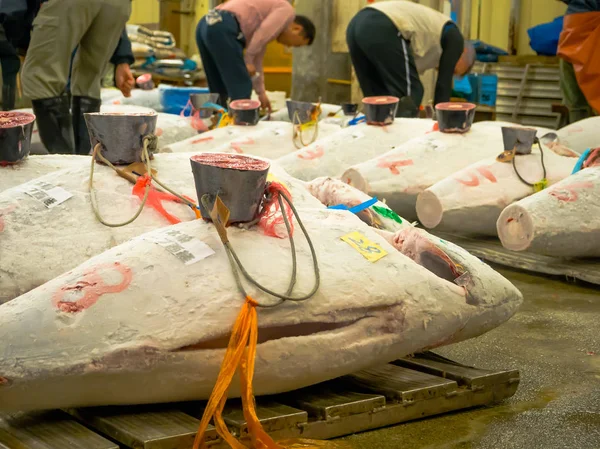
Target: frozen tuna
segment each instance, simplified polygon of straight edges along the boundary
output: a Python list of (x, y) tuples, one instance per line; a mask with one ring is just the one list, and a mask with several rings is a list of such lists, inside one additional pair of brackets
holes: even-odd
[[(205, 399), (211, 394), (225, 351), (231, 327), (243, 303), (217, 232), (213, 225), (197, 219), (146, 234), (99, 255), (21, 297), (0, 306), (0, 411), (177, 401)], [(427, 243), (403, 241), (402, 249), (411, 259), (395, 249), (378, 233), (347, 212), (299, 207), (299, 212), (316, 248), (322, 284), (313, 299), (259, 310), (259, 340), (253, 391), (258, 395), (281, 393), (321, 382), (422, 350), (474, 336), (501, 324), (515, 312), (522, 299), (520, 294), (507, 280), (475, 259), (464, 256), (453, 262), (454, 248), (447, 254)], [(228, 238), (252, 276), (277, 291), (286, 291), (292, 266), (289, 240), (269, 237), (254, 228), (247, 230), (231, 227)], [(297, 232), (298, 264), (296, 296), (311, 290), (314, 280), (312, 261), (305, 240)], [(474, 289), (464, 277), (457, 283), (436, 275), (413, 260), (430, 267), (459, 263), (474, 277)], [(246, 288), (261, 304), (273, 303), (273, 299)], [(238, 383), (233, 382), (229, 395), (239, 396)], [(174, 245), (163, 244), (167, 238), (180, 242)]]
[[(512, 163), (499, 162), (494, 158), (483, 160), (469, 166), (436, 183), (418, 195), (416, 209), (419, 221), (426, 227), (467, 234), (497, 235), (496, 222), (503, 209), (513, 202), (531, 195), (535, 192), (533, 187), (525, 183), (534, 184), (541, 182), (545, 177), (539, 148), (534, 147), (531, 154), (517, 156), (515, 161), (516, 173)], [(546, 147), (543, 151), (547, 184), (552, 185), (570, 175), (577, 160), (576, 153), (569, 157), (558, 155)], [(525, 182), (519, 179), (519, 174)]]
[(581, 154), (586, 150), (592, 148), (596, 148), (600, 143), (600, 139), (598, 134), (598, 130), (600, 127), (600, 117), (595, 116), (574, 123), (562, 128), (556, 132), (559, 140), (559, 143)]
[(462, 169), (481, 160), (497, 156), (504, 151), (502, 135), (500, 128), (503, 123), (486, 122), (473, 124), (469, 132), (462, 134), (450, 134), (437, 131), (413, 139), (376, 158), (364, 162), (349, 168), (342, 176), (342, 180), (372, 196), (376, 196), (402, 216), (410, 220), (416, 219), (416, 201), (419, 194), (436, 183)]
[(543, 255), (568, 258), (583, 257), (600, 257), (600, 166), (594, 166), (580, 171), (549, 188), (508, 206), (501, 214), (497, 221), (497, 231), (504, 248), (516, 251), (527, 251)]
[(351, 166), (376, 157), (416, 136), (422, 135), (432, 130), (434, 122), (426, 119), (397, 119), (392, 125), (383, 127), (362, 124), (346, 128), (326, 138), (321, 139), (310, 145), (277, 160), (280, 165), (292, 176), (307, 181), (324, 176), (339, 177), (345, 170)]

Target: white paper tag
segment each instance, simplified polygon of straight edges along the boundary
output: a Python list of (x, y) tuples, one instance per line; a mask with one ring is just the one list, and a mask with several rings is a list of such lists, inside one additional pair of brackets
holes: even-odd
[(64, 202), (73, 196), (71, 193), (60, 187), (58, 187), (43, 181), (37, 181), (23, 186), (23, 191), (35, 199), (43, 203), (48, 208), (52, 208)]
[(361, 133), (363, 132), (356, 130), (358, 131), (354, 131), (352, 134), (353, 139), (357, 140), (362, 138), (364, 137), (364, 133)]
[(186, 265), (191, 265), (216, 253), (208, 245), (196, 238), (177, 230), (167, 228), (163, 228), (142, 236), (142, 239), (155, 243), (163, 247), (182, 262)]

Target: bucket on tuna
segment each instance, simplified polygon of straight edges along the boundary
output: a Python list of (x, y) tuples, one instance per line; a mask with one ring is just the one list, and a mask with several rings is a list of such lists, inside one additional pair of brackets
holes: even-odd
[(154, 112), (146, 113), (88, 113), (84, 114), (90, 137), (92, 150), (99, 142), (102, 146), (101, 151), (103, 156), (113, 164), (118, 165), (129, 164), (142, 161), (143, 141), (145, 137), (155, 133), (158, 114)]
[(190, 100), (193, 110), (198, 112), (199, 117), (204, 119), (212, 116), (215, 111), (214, 107), (211, 107), (206, 104), (217, 104), (219, 100), (219, 94), (213, 93), (194, 93), (190, 95)]
[(265, 189), (266, 181), (270, 166), (268, 162), (256, 158), (240, 155), (221, 153), (203, 153), (191, 157), (190, 160), (202, 217), (207, 220), (211, 220), (209, 213), (202, 204), (203, 195), (209, 194), (210, 198), (209, 204), (213, 205), (217, 194), (230, 211), (230, 216), (228, 224), (251, 222), (258, 217)]
[(35, 115), (23, 112), (10, 112), (0, 112), (0, 165), (7, 165), (19, 162), (27, 157), (30, 151), (32, 131), (35, 119)]
[(143, 90), (150, 90), (154, 88), (154, 83), (152, 77), (152, 75), (148, 73), (141, 75), (136, 79), (136, 83), (139, 88)]
[(245, 99), (243, 100), (238, 100), (232, 101), (229, 105), (229, 112), (233, 119), (234, 125), (245, 126), (255, 126), (258, 122), (260, 118), (260, 110), (261, 104), (258, 100)]
[(365, 97), (362, 101), (367, 122), (368, 125), (384, 126), (392, 124), (394, 121), (398, 106), (399, 98), (391, 96), (375, 96), (373, 97)]
[(446, 133), (465, 133), (470, 129), (474, 119), (476, 107), (476, 105), (471, 103), (451, 102), (444, 103), (440, 103), (435, 106), (439, 130)]
[(515, 150), (516, 154), (524, 155), (532, 153), (532, 147), (536, 138), (537, 130), (533, 128), (509, 127), (501, 127), (505, 152), (506, 151), (511, 151)]
[(310, 122), (312, 118), (312, 115), (316, 112), (317, 105), (309, 102), (305, 102), (288, 100), (286, 104), (290, 121), (295, 124), (304, 124)]
[(344, 115), (347, 116), (355, 116), (358, 112), (358, 107), (359, 105), (355, 103), (342, 103), (341, 106)]

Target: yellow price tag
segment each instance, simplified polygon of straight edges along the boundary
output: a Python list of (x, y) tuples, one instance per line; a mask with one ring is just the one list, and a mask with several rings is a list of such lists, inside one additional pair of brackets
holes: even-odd
[(369, 240), (359, 232), (356, 231), (341, 237), (341, 240), (347, 243), (355, 249), (370, 262), (376, 262), (388, 254), (381, 246)]

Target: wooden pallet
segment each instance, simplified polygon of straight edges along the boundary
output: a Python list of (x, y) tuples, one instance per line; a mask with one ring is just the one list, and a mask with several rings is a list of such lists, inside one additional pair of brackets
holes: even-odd
[[(274, 439), (294, 438), (329, 439), (453, 411), (492, 404), (510, 397), (516, 392), (520, 379), (518, 370), (494, 371), (464, 366), (429, 352), (310, 387), (285, 394), (257, 399), (257, 413), (265, 428)], [(19, 449), (113, 449), (125, 448), (146, 449), (190, 449), (204, 408), (201, 402), (179, 404), (125, 407), (105, 407), (27, 414), (14, 414), (0, 417), (0, 448)], [(225, 422), (236, 435), (246, 436), (246, 424), (239, 403), (231, 401), (224, 413)], [(205, 437), (211, 446), (220, 449), (223, 445), (212, 426)]]
[(543, 274), (556, 275), (600, 285), (600, 259), (580, 259), (570, 260), (540, 255), (527, 252), (515, 252), (504, 248), (498, 239), (490, 237), (476, 238), (462, 236), (434, 231), (435, 235), (454, 243), (476, 256), (489, 262), (510, 267)]

